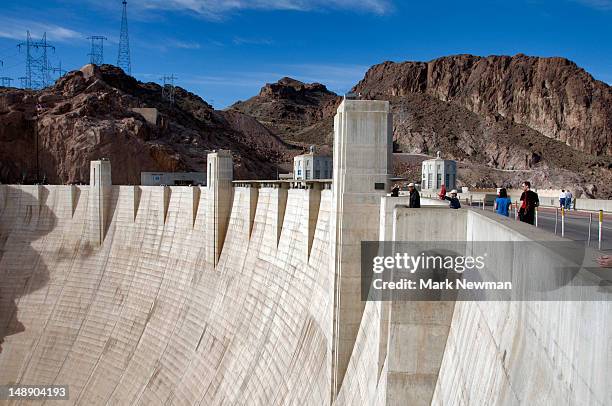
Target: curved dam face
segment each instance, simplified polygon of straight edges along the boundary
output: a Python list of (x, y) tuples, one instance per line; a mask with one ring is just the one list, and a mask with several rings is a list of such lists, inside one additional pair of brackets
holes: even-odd
[[(266, 189), (236, 188), (225, 241), (216, 269), (207, 260), (206, 189), (179, 187), (112, 187), (110, 201), (111, 220), (101, 246), (95, 242), (88, 187), (39, 186), (29, 187), (1, 186), (1, 314), (0, 383), (70, 384), (70, 403), (87, 404), (324, 404), (329, 401), (329, 346), (331, 326), (328, 238), (331, 191), (294, 190)], [(309, 225), (308, 210), (316, 193), (316, 215)]]
[[(421, 199), (421, 208), (409, 208), (409, 197), (386, 197), (390, 179), (391, 122), (387, 102), (344, 100), (335, 119), (334, 181), (232, 181), (231, 154), (222, 150), (207, 156), (207, 187), (161, 186), (112, 186), (109, 161), (92, 161), (90, 186), (0, 185), (0, 397), (5, 396), (5, 385), (68, 385), (68, 398), (47, 403), (90, 405), (543, 405), (612, 405), (612, 334), (611, 275), (591, 267), (597, 254), (580, 246), (580, 271), (567, 277), (563, 254), (548, 247), (569, 242), (539, 229), (480, 210), (450, 210), (444, 202)], [(529, 290), (544, 288), (536, 300), (463, 300), (445, 296), (443, 300), (376, 301), (362, 295), (364, 241), (417, 243), (462, 242), (476, 252), (480, 242), (518, 243), (525, 249), (504, 249), (487, 272), (499, 281), (509, 275)], [(13, 397), (8, 404), (29, 404), (33, 401)]]

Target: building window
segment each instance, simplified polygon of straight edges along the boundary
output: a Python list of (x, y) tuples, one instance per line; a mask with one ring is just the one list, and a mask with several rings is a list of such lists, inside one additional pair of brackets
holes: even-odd
[(443, 174), (439, 173), (437, 175), (437, 183), (435, 187), (436, 190), (438, 188), (441, 187), (442, 181), (442, 175)]
[(311, 179), (310, 174), (311, 171), (308, 169), (306, 169), (305, 174), (305, 179)]
[(315, 179), (320, 179), (320, 171), (319, 169), (315, 169)]

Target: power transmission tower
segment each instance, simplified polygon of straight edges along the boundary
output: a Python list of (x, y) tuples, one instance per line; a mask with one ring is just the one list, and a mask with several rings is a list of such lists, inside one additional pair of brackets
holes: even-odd
[(173, 75), (165, 75), (161, 78), (159, 78), (163, 81), (162, 92), (162, 98), (166, 99), (172, 104), (174, 104), (175, 96), (175, 89), (174, 80), (178, 78)]
[(119, 47), (117, 65), (123, 69), (126, 74), (131, 74), (131, 68), (130, 53), (128, 33), (127, 12), (127, 0), (122, 1), (123, 6), (121, 26)]
[(11, 87), (11, 81), (13, 81), (13, 79), (9, 77), (0, 77), (0, 86), (3, 87)]
[(91, 50), (89, 54), (90, 58), (90, 63), (97, 65), (103, 65), (103, 42), (108, 39), (103, 36), (91, 36), (86, 39), (91, 40)]
[(56, 67), (52, 68), (52, 72), (55, 73), (57, 73), (59, 78), (63, 77), (67, 72), (65, 69), (62, 69), (62, 65), (60, 60), (59, 63), (58, 67)]
[(39, 41), (32, 40), (29, 30), (27, 33), (27, 39), (25, 43), (21, 43), (17, 45), (20, 49), (25, 46), (26, 48), (26, 79), (25, 88), (32, 89), (41, 89), (50, 85), (50, 73), (52, 69), (49, 64), (47, 53), (47, 49), (50, 48), (55, 52), (55, 47), (47, 43), (46, 37), (46, 33), (44, 33), (42, 39)]
[(26, 89), (27, 87), (27, 77), (23, 76), (25, 77), (20, 77), (18, 78), (20, 82), (20, 86), (22, 89)]

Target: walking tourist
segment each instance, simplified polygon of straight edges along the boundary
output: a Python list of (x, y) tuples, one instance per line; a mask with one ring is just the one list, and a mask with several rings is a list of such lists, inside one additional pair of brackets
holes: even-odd
[(529, 181), (524, 181), (522, 187), (523, 185), (523, 192), (520, 197), (521, 205), (518, 213), (520, 221), (533, 225), (535, 221), (535, 211), (539, 204), (539, 198), (537, 193), (533, 192), (530, 188), (531, 186)]
[(420, 197), (419, 193), (416, 189), (414, 183), (409, 183), (408, 187), (409, 195), (409, 208), (420, 208)]
[(570, 190), (567, 190), (565, 196), (565, 207), (567, 210), (571, 210), (571, 207), (573, 196)]
[(527, 223), (533, 225), (535, 221), (535, 210), (540, 204), (540, 200), (537, 193), (531, 190), (531, 183), (526, 180), (523, 184), (523, 192), (521, 195), (521, 207), (519, 210), (519, 218), (522, 222)]
[(495, 199), (494, 208), (497, 214), (504, 216), (509, 217), (509, 215), (511, 204), (511, 199), (508, 197), (506, 188), (500, 188), (497, 199)]

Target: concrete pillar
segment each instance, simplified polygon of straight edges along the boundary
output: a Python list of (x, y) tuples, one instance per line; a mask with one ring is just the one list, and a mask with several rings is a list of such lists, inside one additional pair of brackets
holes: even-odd
[(232, 179), (233, 181), (233, 166), (232, 157), (230, 151), (224, 150), (220, 150), (207, 155), (207, 183), (206, 216), (206, 229), (208, 233), (206, 254), (208, 262), (216, 266), (221, 252), (227, 231), (232, 204), (233, 194)]
[(332, 348), (332, 400), (336, 397), (343, 380), (353, 348), (365, 305), (360, 299), (360, 245), (363, 240), (378, 240), (380, 206), (381, 198), (389, 189), (389, 178), (392, 171), (391, 155), (392, 151), (392, 119), (388, 101), (344, 100), (338, 108), (334, 123), (333, 191), (331, 227), (331, 248), (334, 277), (334, 326)]
[(109, 222), (109, 207), (112, 190), (111, 171), (111, 165), (109, 160), (90, 161), (90, 170), (89, 211), (90, 234), (90, 241), (95, 244), (101, 245), (104, 240)]

